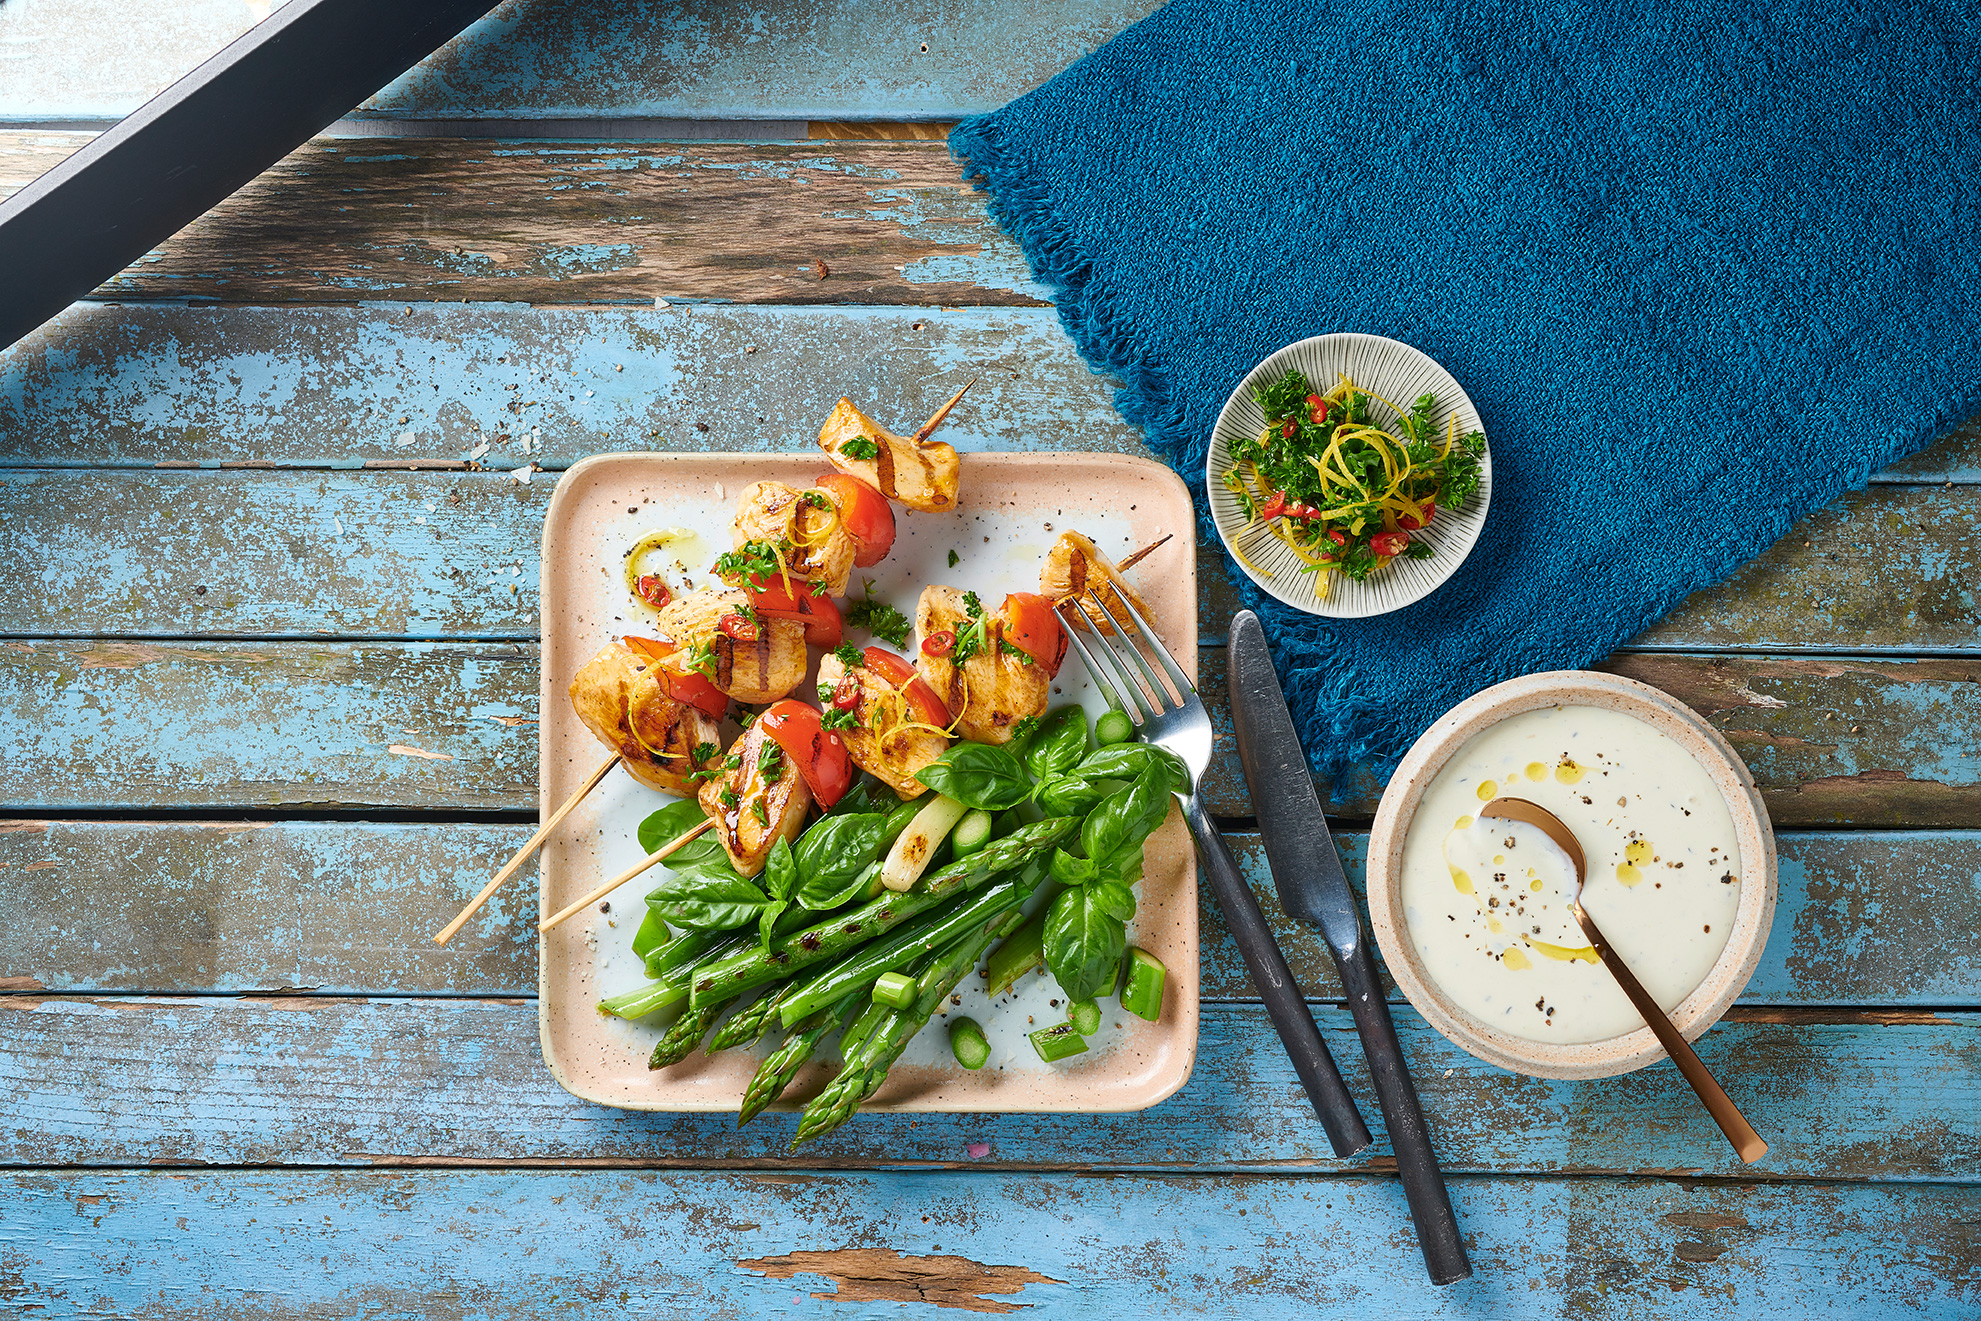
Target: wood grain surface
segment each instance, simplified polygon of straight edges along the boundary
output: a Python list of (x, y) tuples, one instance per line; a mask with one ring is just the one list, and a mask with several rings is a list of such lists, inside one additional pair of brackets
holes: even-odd
[[(0, 1163), (79, 1165), (186, 1164), (414, 1164), (587, 1160), (688, 1167), (785, 1162), (796, 1115), (775, 1113), (739, 1132), (732, 1115), (620, 1112), (573, 1100), (542, 1067), (534, 1000), (253, 997), (90, 998), (18, 993), (0, 997)], [(1770, 1145), (1769, 1176), (1914, 1182), (1981, 1179), (1981, 1016), (1962, 1011), (1879, 1010), (1843, 1015), (1743, 1008), (1701, 1037), (1697, 1049)], [(1261, 1005), (1205, 1005), (1194, 1074), (1181, 1091), (1155, 1108), (1132, 1114), (868, 1114), (805, 1149), (800, 1166), (964, 1164), (969, 1143), (989, 1143), (983, 1162), (1035, 1169), (1244, 1171), (1385, 1168), (1386, 1143), (1337, 1162)], [(1674, 1068), (1663, 1063), (1620, 1078), (1571, 1083), (1519, 1077), (1474, 1060), (1400, 1006), (1397, 1027), (1445, 1168), (1455, 1171), (1748, 1175)], [(1367, 1115), (1378, 1115), (1346, 1010), (1324, 1005), (1314, 1015)], [(824, 1081), (811, 1069), (786, 1097), (801, 1100)]]
[[(1348, 1315), (1448, 1318), (1731, 1316), (1756, 1319), (1960, 1317), (1981, 1304), (1981, 1196), (1968, 1187), (1584, 1179), (1452, 1180), (1452, 1199), (1478, 1274), (1443, 1291), (1424, 1284), (1393, 1181), (1359, 1176), (1164, 1176), (1133, 1180), (1061, 1174), (980, 1176), (958, 1171), (789, 1173), (547, 1170), (24, 1172), (0, 1183), (0, 1231), (10, 1242), (0, 1298), (31, 1316), (72, 1312), (168, 1319), (203, 1314), (566, 1316), (932, 1317), (1031, 1308), (1043, 1315), (1258, 1317)], [(913, 1294), (907, 1301), (848, 1308), (879, 1276)]]
[[(529, 869), (492, 899), (463, 934), (443, 949), (429, 939), (529, 834), (528, 826), (463, 823), (242, 821), (18, 821), (0, 822), (0, 988), (24, 992), (532, 997), (536, 991), (535, 876)], [(1973, 931), (1981, 927), (1981, 835), (1971, 832), (1783, 832), (1778, 905), (1766, 952), (1740, 1003), (1757, 1007), (1930, 1008), (1958, 1002), (1981, 975)], [(1341, 990), (1331, 961), (1313, 930), (1283, 917), (1257, 834), (1234, 831), (1228, 839), (1308, 997), (1338, 1000)], [(1211, 1001), (1257, 999), (1216, 905), (1201, 896), (1201, 995)], [(1366, 836), (1345, 831), (1336, 838), (1350, 881), (1361, 891)], [(635, 886), (599, 937), (629, 940), (642, 910)], [(612, 825), (581, 814), (571, 830)]]

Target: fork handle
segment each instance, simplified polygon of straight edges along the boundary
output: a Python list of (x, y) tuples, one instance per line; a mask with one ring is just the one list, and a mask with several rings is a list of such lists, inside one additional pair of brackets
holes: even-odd
[(1274, 1025), (1338, 1157), (1346, 1157), (1370, 1145), (1372, 1137), (1345, 1086), (1332, 1057), (1255, 898), (1221, 834), (1195, 795), (1183, 801), (1184, 810), (1220, 907)]

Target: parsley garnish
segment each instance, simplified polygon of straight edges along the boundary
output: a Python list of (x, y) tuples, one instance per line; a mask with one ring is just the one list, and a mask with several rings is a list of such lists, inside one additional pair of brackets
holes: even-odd
[(768, 812), (767, 803), (764, 797), (759, 796), (751, 800), (750, 810), (753, 817), (762, 825), (768, 825)]
[(722, 553), (714, 562), (713, 572), (731, 581), (747, 578), (766, 580), (780, 575), (781, 571), (778, 556), (779, 547), (767, 542), (752, 540), (741, 549)]
[(878, 449), (874, 442), (864, 435), (848, 439), (840, 448), (843, 453), (857, 460), (869, 460), (877, 458)]
[(875, 636), (897, 647), (905, 646), (910, 626), (909, 619), (889, 603), (873, 600), (874, 580), (863, 579), (867, 598), (861, 601), (850, 602), (845, 613), (846, 622), (855, 627), (864, 628)]
[(722, 773), (720, 769), (706, 764), (718, 755), (720, 750), (717, 744), (706, 742), (696, 744), (691, 755), (691, 761), (695, 767), (687, 778), (689, 784), (693, 785), (705, 780), (715, 779)]
[(775, 784), (782, 779), (784, 771), (783, 754), (781, 746), (771, 741), (766, 741), (759, 754), (757, 769), (759, 777), (765, 785)]
[(739, 800), (737, 795), (732, 787), (726, 784), (718, 792), (718, 801), (723, 807), (731, 809), (735, 808)]
[(959, 562), (960, 558), (957, 551), (952, 548), (947, 551), (947, 563), (949, 567), (955, 567)]
[(1036, 715), (1029, 715), (1022, 718), (1012, 726), (1012, 741), (1021, 743), (1031, 737), (1037, 731), (1042, 719)]
[(821, 681), (816, 687), (817, 700), (823, 705), (830, 702), (834, 692), (834, 686)]
[[(861, 653), (850, 645), (843, 642), (834, 648), (832, 654), (847, 670), (854, 670), (863, 666), (864, 658)], [(821, 685), (822, 693), (825, 685)]]
[(824, 729), (833, 730), (859, 727), (857, 709), (841, 710), (829, 707), (824, 713), (821, 723)]
[(711, 679), (716, 675), (718, 668), (718, 660), (715, 653), (713, 639), (690, 646), (687, 652), (687, 667), (692, 671)]
[(827, 496), (822, 492), (814, 490), (807, 490), (800, 495), (803, 503), (814, 508), (827, 508), (830, 504)]
[(948, 659), (952, 665), (960, 667), (968, 660), (978, 654), (989, 650), (988, 621), (977, 594), (972, 591), (964, 594), (964, 610), (970, 622), (957, 631), (955, 643)]

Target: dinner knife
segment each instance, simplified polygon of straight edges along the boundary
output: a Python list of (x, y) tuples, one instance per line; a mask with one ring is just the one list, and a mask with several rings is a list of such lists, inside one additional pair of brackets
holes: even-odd
[(1432, 1283), (1445, 1286), (1473, 1274), (1378, 977), (1368, 936), (1329, 832), (1300, 741), (1294, 729), (1259, 617), (1243, 610), (1232, 621), (1229, 645), (1229, 687), (1238, 748), (1281, 904), (1289, 915), (1318, 928), (1333, 954), (1370, 1070)]

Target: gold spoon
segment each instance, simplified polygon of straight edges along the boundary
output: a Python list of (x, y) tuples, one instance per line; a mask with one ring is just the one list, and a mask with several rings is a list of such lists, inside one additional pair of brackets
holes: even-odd
[(1744, 1163), (1753, 1163), (1766, 1154), (1769, 1145), (1759, 1136), (1679, 1031), (1609, 944), (1578, 900), (1586, 877), (1586, 859), (1578, 840), (1567, 826), (1550, 811), (1522, 798), (1498, 797), (1487, 803), (1478, 813), (1483, 817), (1521, 821), (1538, 827), (1570, 858), (1575, 870), (1575, 888), (1568, 907), (1599, 956), (1687, 1080)]

